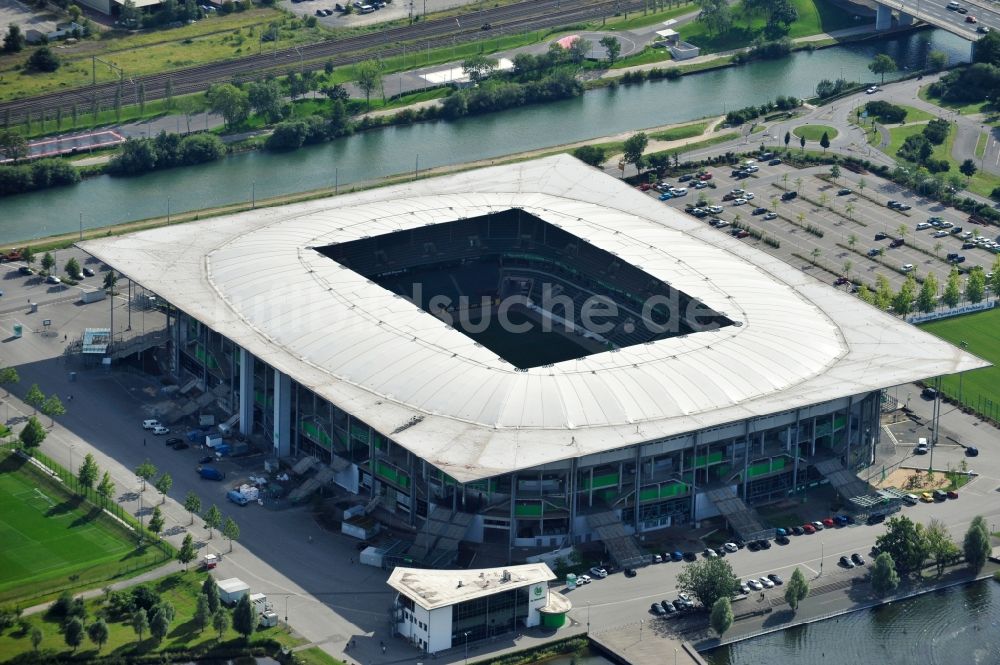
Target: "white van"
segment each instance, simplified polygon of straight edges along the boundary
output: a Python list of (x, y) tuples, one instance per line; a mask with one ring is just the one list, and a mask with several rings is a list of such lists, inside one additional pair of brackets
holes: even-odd
[(162, 426), (158, 420), (154, 419), (148, 419), (143, 421), (142, 425), (143, 429), (147, 430), (151, 430), (156, 428)]
[(929, 451), (927, 438), (919, 437), (917, 445), (914, 451), (915, 454), (925, 454)]

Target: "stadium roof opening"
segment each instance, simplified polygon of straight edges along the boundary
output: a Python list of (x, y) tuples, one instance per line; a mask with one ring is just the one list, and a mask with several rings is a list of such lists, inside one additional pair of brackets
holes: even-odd
[(414, 228), (313, 248), (338, 263), (439, 318), (519, 369), (545, 366), (598, 353), (731, 325), (731, 320), (616, 255), (522, 209), (510, 208), (430, 226)]

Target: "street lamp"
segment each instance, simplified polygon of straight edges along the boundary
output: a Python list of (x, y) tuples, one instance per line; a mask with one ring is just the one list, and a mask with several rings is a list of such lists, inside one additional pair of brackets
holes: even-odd
[(640, 620), (639, 633), (639, 641), (643, 640), (642, 639), (642, 629), (644, 622), (643, 620)]
[(463, 634), (465, 638), (465, 664), (467, 665), (468, 663), (468, 640), (470, 632), (465, 630)]

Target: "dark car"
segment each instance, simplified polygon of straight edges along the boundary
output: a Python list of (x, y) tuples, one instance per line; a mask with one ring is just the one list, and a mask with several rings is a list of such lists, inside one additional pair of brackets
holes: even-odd
[(747, 549), (753, 552), (759, 551), (761, 549), (758, 541), (754, 540), (747, 544)]
[(682, 552), (678, 551), (675, 551), (671, 553), (670, 557), (673, 561), (678, 562), (683, 560), (684, 556)]
[(792, 526), (791, 531), (794, 535), (799, 536), (803, 535), (805, 532), (802, 526)]
[(768, 163), (768, 165), (772, 166), (779, 165), (783, 162), (782, 161), (781, 159), (774, 158), (776, 159), (771, 159)]
[(764, 549), (765, 550), (770, 549), (772, 545), (771, 544), (769, 540), (765, 539), (762, 539), (758, 541), (758, 542), (760, 549)]
[(214, 462), (215, 460), (213, 456), (210, 455), (208, 456), (203, 457), (199, 460), (199, 464), (206, 464)]
[(635, 569), (627, 567), (624, 569), (624, 573), (625, 577), (631, 578), (636, 577), (637, 573)]
[(660, 603), (661, 609), (665, 612), (669, 612), (671, 613), (677, 610), (670, 601), (666, 600), (662, 600)]
[(895, 200), (890, 200), (886, 202), (887, 207), (888, 207), (892, 209), (896, 209), (899, 204), (899, 202)]
[(697, 560), (697, 553), (689, 551), (684, 553), (683, 558), (685, 561), (692, 562)]
[(692, 174), (684, 174), (678, 178), (678, 182), (684, 182), (692, 180), (695, 176)]
[(875, 257), (881, 255), (881, 251), (877, 248), (868, 249), (867, 256), (871, 257)]
[(486, 31), (493, 29), (491, 23), (486, 22), (488, 23), (484, 23), (481, 27), (481, 30)]
[(976, 247), (976, 244), (972, 242), (967, 241), (962, 244), (962, 249), (972, 249)]
[(777, 574), (772, 573), (767, 575), (768, 579), (769, 579), (777, 586), (783, 585), (783, 579)]
[(905, 243), (904, 239), (902, 238), (894, 238), (890, 243), (890, 247), (892, 248), (896, 248), (904, 245)]
[(885, 520), (885, 514), (880, 513), (878, 514), (874, 514), (869, 516), (867, 520), (867, 524), (872, 525), (884, 522)]
[(884, 232), (879, 231), (875, 233), (874, 240), (877, 241), (884, 240), (889, 236)]
[(978, 448), (972, 446), (968, 446), (965, 450), (965, 455), (969, 457), (975, 457), (979, 455)]
[(27, 266), (21, 266), (19, 269), (19, 273), (25, 275), (33, 275), (34, 271), (31, 267)]
[(797, 192), (793, 191), (788, 191), (781, 195), (781, 200), (786, 201), (791, 200), (797, 197)]
[(687, 606), (683, 600), (679, 599), (675, 599), (672, 604), (677, 611), (683, 611)]
[(839, 277), (835, 280), (834, 285), (838, 286), (842, 285), (847, 284), (849, 283), (849, 279), (846, 277), (840, 276), (842, 277)]
[(664, 608), (660, 604), (653, 602), (650, 607), (650, 612), (656, 615), (661, 615), (665, 614)]
[(849, 195), (853, 193), (851, 189), (845, 188), (843, 188), (838, 191), (838, 196), (842, 196)]
[(865, 565), (865, 559), (859, 553), (855, 553), (851, 555), (852, 562), (857, 566), (861, 566)]
[(95, 273), (92, 269), (88, 267), (84, 267), (82, 270), (83, 275), (86, 277), (91, 277), (95, 275)]
[(169, 447), (173, 447), (182, 441), (180, 438), (172, 437), (165, 440), (165, 445)]
[(786, 545), (790, 543), (790, 541), (788, 537), (784, 535), (781, 535), (775, 538), (775, 542), (779, 544), (780, 545)]
[(936, 399), (938, 392), (936, 389), (927, 387), (921, 391), (921, 397), (927, 399)]
[(190, 447), (188, 443), (182, 440), (173, 446), (174, 451), (175, 450), (182, 450), (187, 449)]
[(766, 208), (762, 207), (757, 207), (752, 211), (752, 215), (762, 215), (767, 213), (768, 211)]
[(840, 557), (839, 562), (840, 565), (845, 568), (852, 569), (856, 566), (851, 559), (845, 555)]

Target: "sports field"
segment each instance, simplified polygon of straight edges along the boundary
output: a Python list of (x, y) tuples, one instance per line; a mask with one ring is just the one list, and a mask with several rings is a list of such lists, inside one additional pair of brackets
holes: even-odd
[(958, 399), (961, 391), (961, 401), (981, 413), (995, 419), (1000, 419), (1000, 309), (996, 308), (989, 311), (931, 322), (919, 327), (959, 346), (964, 341), (969, 352), (993, 363), (993, 367), (966, 372), (960, 381), (959, 375), (945, 376), (942, 381), (942, 389), (948, 396)]
[(138, 553), (129, 533), (98, 508), (69, 493), (31, 464), (9, 452), (2, 452), (0, 459), (0, 591), (0, 602), (38, 598), (69, 588), (87, 585), (93, 586), (111, 578), (135, 573), (162, 557), (153, 547)]

